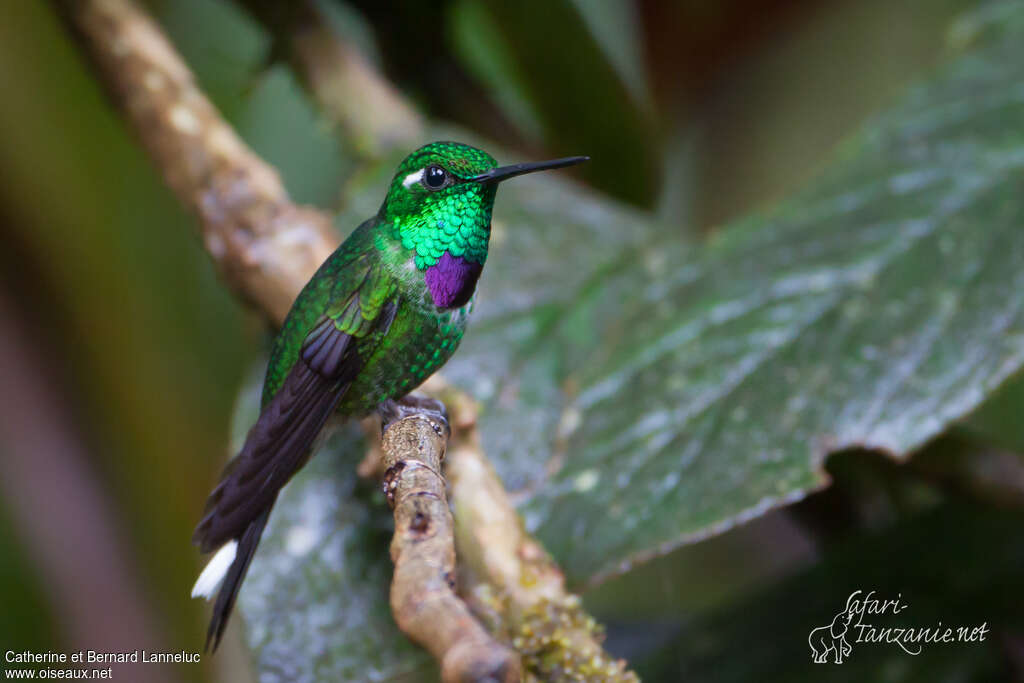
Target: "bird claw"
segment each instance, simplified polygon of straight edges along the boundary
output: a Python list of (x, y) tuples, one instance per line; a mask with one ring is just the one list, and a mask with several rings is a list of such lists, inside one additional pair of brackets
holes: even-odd
[(448, 417), (448, 411), (443, 401), (420, 395), (411, 394), (397, 400), (389, 399), (381, 403), (378, 408), (382, 421), (382, 434), (394, 423), (406, 417), (419, 414), (430, 418), (435, 425), (435, 430), (440, 425), (442, 435), (447, 437), (451, 433)]

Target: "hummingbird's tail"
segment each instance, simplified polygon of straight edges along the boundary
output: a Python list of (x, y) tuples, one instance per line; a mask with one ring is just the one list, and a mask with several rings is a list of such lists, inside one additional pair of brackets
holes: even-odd
[[(311, 455), (315, 442), (349, 384), (333, 376), (327, 377), (301, 359), (295, 365), (274, 397), (265, 405), (239, 453), (226, 467), (220, 481), (208, 497), (203, 517), (195, 529), (192, 540), (204, 552), (217, 551), (195, 585), (193, 596), (211, 597), (220, 585), (208, 633), (207, 647), (217, 648), (244, 578), (279, 492)], [(340, 354), (337, 341), (324, 344), (330, 361)], [(317, 355), (314, 365), (323, 367)], [(329, 330), (320, 336), (331, 334)]]
[(239, 538), (230, 540), (220, 548), (201, 573), (192, 590), (192, 597), (212, 598), (215, 591), (220, 587), (207, 633), (206, 650), (216, 651), (222, 637), (239, 591), (270, 515), (272, 504), (248, 524)]
[[(217, 552), (196, 583), (193, 595), (211, 596), (221, 582), (208, 632), (207, 645), (217, 649), (239, 590), (279, 492), (311, 456), (317, 439), (363, 364), (352, 337), (327, 314), (306, 337), (299, 355), (281, 385), (263, 407), (238, 454), (227, 466), (219, 482), (208, 497), (203, 517), (194, 531), (192, 540), (204, 552)], [(366, 309), (360, 308), (362, 299), (357, 289), (344, 309), (345, 321), (357, 319), (366, 322)], [(390, 324), (397, 306), (391, 305), (385, 321)]]

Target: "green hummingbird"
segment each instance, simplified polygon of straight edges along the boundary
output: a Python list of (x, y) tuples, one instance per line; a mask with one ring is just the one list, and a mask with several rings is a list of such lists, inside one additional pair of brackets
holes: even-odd
[(378, 213), (361, 224), (326, 260), (298, 295), (273, 345), (263, 387), (261, 412), (238, 455), (230, 462), (209, 497), (192, 539), (204, 553), (217, 551), (197, 580), (191, 595), (212, 598), (219, 587), (207, 636), (207, 646), (218, 646), (242, 582), (281, 488), (311, 458), (317, 437), (333, 414), (358, 417), (413, 390), (449, 359), (460, 342), (473, 304), (476, 285), (487, 257), (492, 210), (498, 182), (523, 174), (565, 167), (589, 160), (583, 156), (498, 167), (494, 158), (480, 149), (454, 142), (434, 142), (415, 151), (401, 162)]

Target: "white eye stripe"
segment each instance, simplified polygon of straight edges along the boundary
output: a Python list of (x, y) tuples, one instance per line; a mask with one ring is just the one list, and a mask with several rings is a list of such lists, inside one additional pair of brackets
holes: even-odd
[(422, 180), (424, 169), (421, 169), (417, 171), (410, 174), (404, 179), (402, 183), (405, 188), (408, 188)]

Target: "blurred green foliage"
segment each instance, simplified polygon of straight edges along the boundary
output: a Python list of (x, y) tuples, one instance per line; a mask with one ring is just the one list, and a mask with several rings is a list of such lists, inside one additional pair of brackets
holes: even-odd
[[(203, 616), (201, 606), (183, 600), (195, 570), (195, 558), (183, 551), (213, 463), (223, 457), (228, 414), (243, 365), (252, 354), (253, 336), (244, 332), (241, 309), (217, 280), (194, 235), (193, 219), (185, 214), (110, 105), (50, 9), (43, 3), (5, 3), (0, 11), (0, 88), (7, 94), (0, 110), (0, 198), (4, 214), (5, 287), (13, 292), (49, 332), (55, 366), (64, 370), (64, 392), (77, 411), (94, 457), (93, 464), (117, 508), (145, 589), (171, 638), (167, 648), (193, 648)], [(19, 585), (4, 585), (4, 591), (21, 592)], [(37, 608), (44, 615), (51, 606)]]
[[(963, 443), (927, 446), (910, 468), (851, 453), (828, 463), (836, 485), (801, 504), (657, 559), (588, 593), (587, 602), (610, 626), (610, 647), (635, 662), (648, 679), (805, 680), (981, 680), (1009, 675), (1019, 641), (1021, 559), (1012, 540), (1019, 498), (992, 492), (991, 481), (1018, 487), (1020, 381), (992, 394), (1017, 359), (1014, 343), (983, 332), (982, 318), (1019, 297), (1019, 124), (1021, 3), (960, 0), (678, 3), (562, 0), (523, 3), (339, 3), (332, 16), (426, 114), (458, 125), (432, 131), (521, 149), (514, 157), (590, 153), (595, 160), (582, 176), (599, 194), (556, 179), (524, 179), (498, 199), (492, 257), (475, 323), (450, 375), (488, 402), (483, 436), (507, 483), (534, 491), (528, 517), (577, 580), (736, 515), (766, 495), (795, 495), (821, 481), (800, 449), (808, 433), (769, 419), (791, 394), (769, 394), (748, 417), (760, 430), (673, 421), (656, 468), (627, 481), (620, 501), (577, 495), (594, 470), (603, 476), (621, 464), (614, 438), (664, 407), (686, 408), (701, 377), (668, 392), (671, 374), (652, 366), (647, 387), (627, 372), (619, 401), (567, 411), (606, 369), (622, 371), (623, 347), (662, 338), (715, 389), (743, 362), (729, 344), (767, 349), (798, 327), (781, 309), (764, 308), (763, 327), (722, 328), (704, 350), (671, 344), (671, 328), (814, 265), (843, 271), (899, 245), (899, 229), (871, 238), (871, 226), (930, 217), (946, 196), (963, 198), (961, 217), (891, 260), (935, 279), (884, 278), (869, 309), (884, 308), (885, 293), (921, 288), (921, 305), (899, 325), (911, 337), (946, 315), (940, 285), (964, 277), (976, 318), (952, 320), (942, 361), (922, 365), (928, 383), (885, 405), (892, 438), (866, 445), (913, 449), (986, 396), (992, 398), (957, 432)], [(187, 539), (209, 484), (226, 457), (231, 401), (265, 334), (218, 283), (186, 216), (128, 133), (45, 3), (8, 3), (0, 8), (0, 207), (4, 287), (44, 334), (108, 495), (116, 504), (146, 596), (176, 648), (193, 650), (200, 644), (205, 610), (185, 598), (198, 562)], [(434, 665), (397, 635), (384, 606), (388, 514), (350, 469), (360, 444), (351, 438), (324, 455), (288, 489), (242, 599), (267, 681), (330, 676), (417, 680)], [(376, 209), (393, 159), (359, 164), (274, 53), (273, 31), (227, 0), (153, 1), (149, 4), (211, 98), (252, 147), (278, 168), (297, 200), (340, 210), (339, 234)], [(999, 632), (985, 648), (938, 650), (914, 659), (858, 649), (849, 667), (813, 668), (805, 644), (808, 629), (830, 618), (849, 592), (859, 587), (902, 590), (924, 620), (990, 619)], [(59, 648), (61, 617), (16, 551), (21, 541), (0, 506), (0, 637)], [(910, 189), (899, 202), (882, 198), (844, 210), (843, 193), (899, 180), (892, 158), (926, 144), (953, 154), (933, 166), (942, 179)], [(745, 464), (727, 473), (715, 460), (667, 490), (672, 505), (649, 496), (652, 484), (681, 475), (682, 440), (738, 435), (753, 439), (720, 450)], [(701, 244), (717, 225), (806, 184), (862, 120), (886, 108), (815, 185), (774, 213), (759, 214)], [(807, 411), (818, 410), (818, 427), (840, 423), (842, 402), (817, 399), (866, 380), (860, 375), (813, 386), (820, 356), (805, 356)], [(325, 541), (318, 557), (288, 552), (288, 528), (313, 518)], [(1003, 365), (962, 380), (945, 371), (979, 349)], [(878, 381), (899, 373), (906, 355), (885, 351), (873, 370)], [(566, 462), (554, 485), (540, 488), (553, 443)], [(774, 466), (754, 460), (788, 439), (795, 455)], [(636, 507), (633, 528), (607, 523), (615, 504)], [(900, 96), (907, 83), (932, 75), (931, 86)], [(605, 462), (590, 435), (610, 433)], [(857, 334), (893, 336), (881, 321)], [(981, 225), (1001, 230), (999, 243), (986, 241)]]
[(0, 508), (0, 589), (3, 595), (4, 614), (0, 622), (0, 641), (7, 647), (15, 649), (30, 648), (43, 649), (53, 642), (55, 634), (47, 615), (50, 606), (43, 586), (21, 551), (24, 539), (19, 538), (18, 530)]

